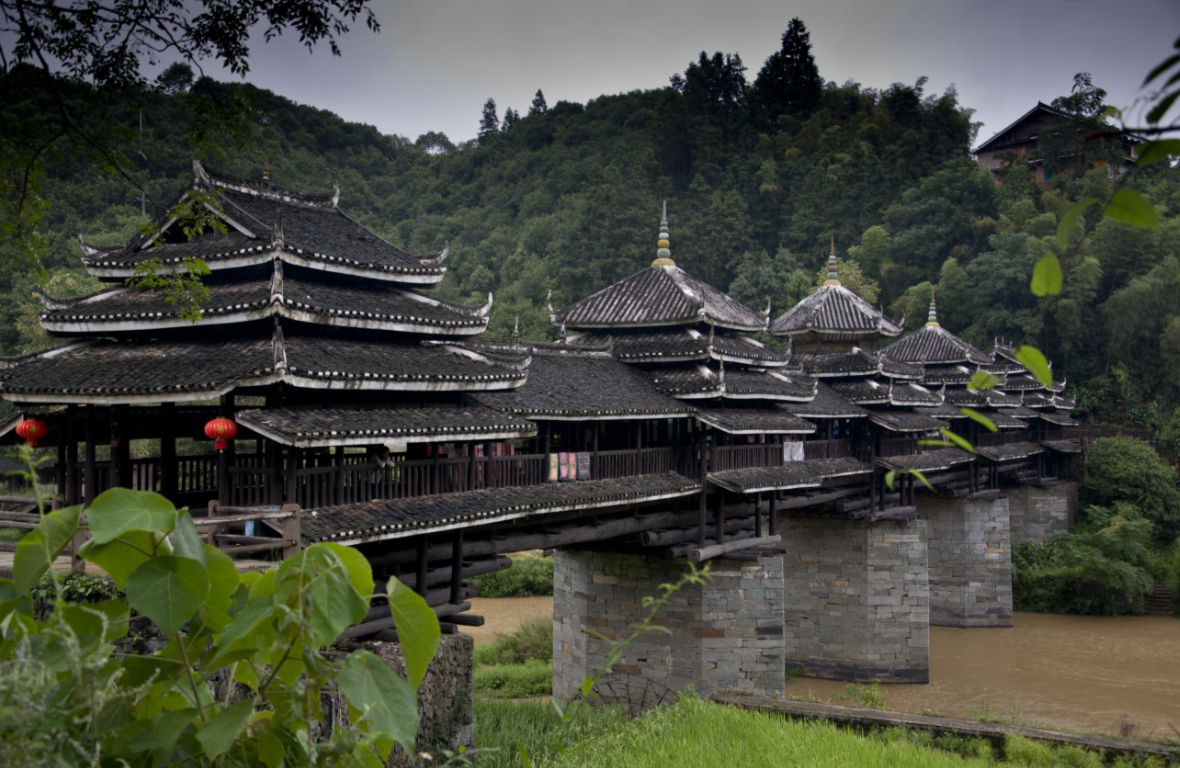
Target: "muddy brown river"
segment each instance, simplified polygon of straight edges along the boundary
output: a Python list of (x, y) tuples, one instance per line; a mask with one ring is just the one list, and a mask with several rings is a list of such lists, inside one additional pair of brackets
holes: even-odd
[[(883, 685), (887, 708), (900, 711), (936, 710), (944, 715), (969, 717), (985, 708), (995, 716), (1083, 731), (1132, 734), (1138, 737), (1180, 736), (1180, 690), (1180, 620), (1168, 617), (1083, 617), (1017, 613), (1013, 629), (963, 629), (931, 627), (931, 683), (927, 685)], [(486, 617), (486, 626), (469, 630), (479, 643), (492, 641), (498, 633), (510, 630), (527, 616), (551, 616), (552, 598), (473, 598), (472, 612)], [(797, 677), (788, 681), (785, 694), (802, 697), (813, 695), (825, 701), (843, 691), (845, 683)]]

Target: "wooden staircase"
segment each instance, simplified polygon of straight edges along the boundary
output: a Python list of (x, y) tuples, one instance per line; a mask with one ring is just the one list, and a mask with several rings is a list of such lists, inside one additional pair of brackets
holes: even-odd
[(1157, 582), (1152, 591), (1146, 594), (1143, 599), (1143, 611), (1145, 615), (1172, 615), (1174, 611), (1172, 596), (1167, 584), (1163, 582)]

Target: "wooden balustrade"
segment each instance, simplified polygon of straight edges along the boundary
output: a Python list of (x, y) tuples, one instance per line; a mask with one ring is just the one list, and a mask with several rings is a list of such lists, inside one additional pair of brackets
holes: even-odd
[(812, 440), (804, 441), (804, 458), (808, 460), (821, 459), (848, 458), (853, 456), (853, 447), (851, 441), (846, 439), (836, 439), (834, 440)]

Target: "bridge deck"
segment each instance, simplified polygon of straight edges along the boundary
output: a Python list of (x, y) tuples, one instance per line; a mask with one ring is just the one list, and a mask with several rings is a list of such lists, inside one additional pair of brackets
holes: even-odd
[(768, 491), (818, 487), (829, 478), (873, 473), (873, 467), (857, 460), (849, 458), (819, 459), (789, 462), (780, 466), (737, 469), (709, 473), (708, 481), (720, 487), (737, 493), (748, 494)]

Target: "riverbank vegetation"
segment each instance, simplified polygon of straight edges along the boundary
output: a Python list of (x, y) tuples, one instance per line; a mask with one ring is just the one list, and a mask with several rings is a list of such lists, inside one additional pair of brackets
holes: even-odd
[(550, 695), (552, 688), (553, 631), (551, 619), (539, 616), (524, 620), (517, 628), (498, 637), (495, 642), (476, 647), (474, 681), (475, 695), (505, 698), (520, 698)]
[(471, 582), (480, 597), (491, 598), (514, 597), (547, 596), (553, 595), (553, 572), (554, 564), (552, 556), (544, 556), (538, 551), (512, 554), (512, 566), (507, 569), (479, 575), (472, 578)]
[(1175, 601), (1180, 599), (1180, 498), (1176, 471), (1144, 442), (1124, 437), (1101, 438), (1087, 455), (1080, 487), (1080, 513), (1069, 531), (1058, 533), (1042, 544), (1022, 543), (1013, 548), (1013, 580), (1015, 609), (1028, 611), (1101, 615), (1121, 615), (1142, 613), (1143, 597), (1158, 583), (1167, 584)]
[[(478, 141), (457, 144), (434, 131), (414, 138), (388, 135), (252, 86), (181, 76), (153, 88), (133, 87), (99, 111), (126, 129), (124, 155), (141, 159), (134, 175), (147, 195), (81, 160), (57, 156), (46, 159), (42, 253), (50, 294), (75, 295), (97, 287), (78, 267), (77, 232), (99, 247), (124, 243), (190, 180), (188, 130), (211, 105), (246, 104), (247, 148), (206, 159), (215, 168), (257, 180), (266, 166), (276, 185), (322, 191), (339, 181), (342, 207), (374, 231), (413, 252), (434, 253), (450, 241), (449, 276), (437, 292), (441, 297), (481, 303), (494, 291), (491, 332), (507, 335), (519, 318), (522, 333), (533, 338), (554, 337), (545, 300), (550, 289), (555, 307), (579, 299), (651, 262), (660, 200), (667, 198), (675, 262), (742, 301), (782, 312), (814, 286), (830, 239), (835, 237), (843, 282), (917, 328), (932, 285), (939, 291), (941, 324), (979, 344), (1026, 336), (1051, 359), (1079, 396), (1078, 414), (1091, 420), (1160, 429), (1170, 422), (1180, 391), (1180, 177), (1160, 162), (1115, 182), (1105, 166), (1056, 168), (1046, 188), (1036, 184), (1026, 163), (1015, 162), (1000, 173), (1001, 187), (969, 157), (977, 126), (955, 92), (927, 93), (925, 80), (878, 89), (824, 81), (804, 24), (794, 21), (782, 49), (755, 72), (735, 53), (701, 54), (663, 88), (548, 105), (540, 93), (532, 108), (500, 125), (491, 120)], [(1057, 252), (1055, 226), (1076, 199), (1109, 197), (1117, 182), (1145, 194), (1160, 221), (1156, 230), (1133, 227), (1089, 210), (1077, 228), (1090, 227), (1089, 237), (1064, 257), (1066, 289), (1040, 325), (1027, 279), (1045, 250)], [(0, 276), (0, 354), (27, 351), (51, 343), (38, 328), (34, 278), (23, 273)], [(16, 65), (0, 77), (8, 109), (28, 115), (45, 108), (43, 73)], [(1055, 102), (1077, 125), (1092, 125), (1104, 106), (1102, 90), (1081, 77), (1070, 94)], [(62, 83), (59, 90), (68, 102), (86, 106), (94, 95), (81, 83)], [(787, 59), (806, 70), (786, 79), (775, 74)], [(1061, 157), (1102, 160), (1093, 148)], [(788, 96), (785, 84), (809, 82), (806, 92)]]
[[(793, 766), (925, 766), (929, 768), (1008, 766), (1015, 768), (1101, 768), (1104, 764), (1100, 755), (1074, 747), (1050, 747), (1019, 737), (1008, 737), (1002, 755), (995, 754), (987, 740), (961, 737), (947, 738), (901, 729), (886, 729), (865, 736), (843, 731), (831, 725), (788, 721), (779, 716), (737, 709), (703, 701), (689, 692), (671, 706), (654, 710), (632, 720), (609, 708), (582, 708), (568, 729), (561, 729), (552, 708), (544, 704), (476, 701), (477, 748), (497, 751), (477, 756), (481, 768), (507, 768), (523, 765), (518, 747), (526, 749), (532, 766), (555, 768), (585, 768), (607, 765), (617, 768), (675, 765), (684, 768), (711, 768), (739, 761), (741, 765), (786, 768)], [(1156, 761), (1120, 758), (1112, 764), (1123, 768), (1163, 765)]]

